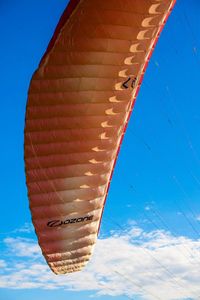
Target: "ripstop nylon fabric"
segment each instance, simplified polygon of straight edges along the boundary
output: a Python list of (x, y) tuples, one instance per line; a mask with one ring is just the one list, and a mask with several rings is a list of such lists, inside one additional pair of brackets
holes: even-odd
[(41, 249), (51, 269), (57, 274), (62, 274), (81, 270), (89, 260), (96, 240), (103, 209), (114, 166), (122, 138), (148, 62), (153, 49), (166, 20), (174, 5), (175, 0), (71, 0), (70, 4), (72, 8), (65, 21), (62, 17), (62, 26), (58, 26), (51, 43), (31, 81), (28, 96), (25, 131), (25, 155), (26, 177), (32, 217)]

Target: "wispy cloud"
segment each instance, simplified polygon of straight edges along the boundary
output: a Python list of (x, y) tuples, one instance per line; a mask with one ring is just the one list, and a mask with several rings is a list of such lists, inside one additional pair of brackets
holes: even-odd
[(27, 222), (22, 226), (20, 227), (15, 229), (8, 232), (0, 232), (0, 235), (5, 235), (3, 236), (14, 234), (20, 233), (24, 233), (27, 234), (32, 233), (34, 232), (34, 228), (32, 224)]
[(200, 240), (194, 240), (183, 237), (174, 237), (170, 233), (163, 231), (156, 231), (146, 232), (139, 228), (134, 226), (123, 232), (113, 232), (109, 237), (103, 238), (98, 240), (93, 257), (87, 266), (82, 272), (61, 276), (54, 275), (49, 269), (42, 257), (41, 252), (36, 242), (31, 239), (19, 238), (6, 238), (4, 242), (6, 249), (6, 259), (0, 261), (0, 287), (4, 288), (23, 289), (33, 288), (50, 289), (63, 289), (77, 291), (95, 291), (99, 295), (125, 295), (133, 299), (135, 295), (140, 296), (140, 299), (150, 300), (163, 299), (161, 300), (189, 299), (187, 298), (197, 299), (200, 292), (199, 282), (200, 274), (200, 262), (199, 258), (200, 248)]
[(5, 268), (7, 265), (5, 261), (4, 260), (0, 260), (0, 269), (3, 268)]
[(34, 231), (33, 225), (31, 223), (27, 223), (27, 221), (23, 226), (15, 230), (17, 231), (14, 232), (18, 233), (16, 232), (21, 233), (30, 233)]
[(17, 256), (25, 258), (27, 257), (34, 258), (40, 256), (41, 252), (39, 246), (33, 240), (25, 238), (21, 238), (20, 237), (16, 238), (5, 238), (4, 241), (5, 244), (11, 253), (14, 253), (15, 256), (17, 257)]
[(199, 214), (196, 218), (196, 220), (200, 222), (200, 216)]

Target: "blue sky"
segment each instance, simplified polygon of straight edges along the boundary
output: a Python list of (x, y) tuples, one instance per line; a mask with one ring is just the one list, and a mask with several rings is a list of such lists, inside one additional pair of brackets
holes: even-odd
[(66, 5), (67, 0), (32, 0), (10, 1), (1, 0), (0, 5), (0, 32), (1, 36), (0, 59), (1, 71), (0, 75), (1, 107), (0, 114), (1, 148), (0, 162), (1, 168), (1, 196), (2, 214), (0, 220), (0, 239), (0, 300), (30, 299), (69, 299), (84, 300), (91, 296), (95, 299), (155, 299), (169, 300), (176, 299), (198, 299), (200, 270), (199, 266), (200, 234), (200, 141), (199, 137), (200, 127), (200, 104), (199, 81), (200, 55), (199, 51), (200, 41), (199, 0), (178, 0), (158, 43), (147, 70), (122, 146), (112, 181), (104, 213), (99, 240), (93, 258), (83, 273), (58, 278), (48, 270), (41, 255), (31, 223), (25, 180), (23, 154), (23, 134), (27, 91), (32, 74), (36, 68), (46, 48), (61, 14)]

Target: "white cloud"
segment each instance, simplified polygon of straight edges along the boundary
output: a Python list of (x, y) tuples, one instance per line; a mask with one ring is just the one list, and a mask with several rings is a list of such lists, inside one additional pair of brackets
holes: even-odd
[(5, 261), (4, 260), (0, 260), (0, 269), (3, 268), (5, 268), (7, 265)]
[(194, 240), (184, 237), (175, 237), (164, 231), (158, 231), (146, 232), (137, 227), (133, 227), (121, 233), (115, 232), (109, 237), (99, 239), (96, 246), (93, 257), (85, 269), (81, 272), (67, 275), (67, 281), (65, 276), (57, 276), (52, 273), (42, 258), (40, 249), (34, 241), (30, 239), (19, 238), (6, 238), (4, 242), (7, 248), (7, 252), (12, 255), (6, 265), (3, 259), (0, 263), (5, 268), (1, 268), (0, 287), (4, 288), (23, 289), (33, 288), (50, 289), (63, 289), (77, 291), (95, 291), (99, 295), (113, 295), (111, 296), (124, 295), (134, 298), (135, 295), (140, 295), (141, 299), (148, 300), (153, 300), (160, 299), (165, 300), (186, 299), (190, 298), (195, 299), (199, 299), (200, 289), (199, 283), (200, 273), (200, 262), (199, 258), (200, 248), (200, 240)]
[(15, 256), (28, 257), (32, 257), (30, 258), (36, 257), (41, 255), (41, 251), (38, 245), (32, 240), (27, 238), (23, 238), (17, 237), (19, 238), (5, 238), (4, 241), (5, 245), (9, 248), (10, 252), (16, 253), (15, 254)]
[(15, 229), (8, 232), (0, 232), (0, 235), (17, 234), (18, 233), (29, 233), (34, 232), (34, 228), (32, 224), (27, 222), (25, 223), (24, 224), (24, 225), (20, 227)]
[(145, 205), (145, 210), (148, 211), (152, 210), (151, 209), (151, 208), (148, 204), (146, 207)]
[(200, 216), (199, 214), (196, 218), (196, 220), (200, 222)]
[(31, 223), (27, 223), (27, 221), (23, 226), (18, 229), (17, 228), (15, 232), (18, 233), (18, 232), (23, 233), (30, 233), (34, 231), (33, 225)]

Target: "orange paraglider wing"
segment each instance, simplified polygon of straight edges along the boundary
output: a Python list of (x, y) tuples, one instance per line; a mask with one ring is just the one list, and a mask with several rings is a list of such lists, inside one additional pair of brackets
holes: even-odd
[(89, 259), (96, 241), (102, 213), (114, 166), (127, 123), (142, 81), (145, 70), (160, 33), (176, 1), (173, 0), (71, 0), (61, 19), (45, 54), (32, 78), (29, 90), (26, 116), (25, 135), (25, 155), (26, 177), (32, 217), (41, 249), (51, 269), (57, 274), (61, 274), (81, 270), (86, 264)]

